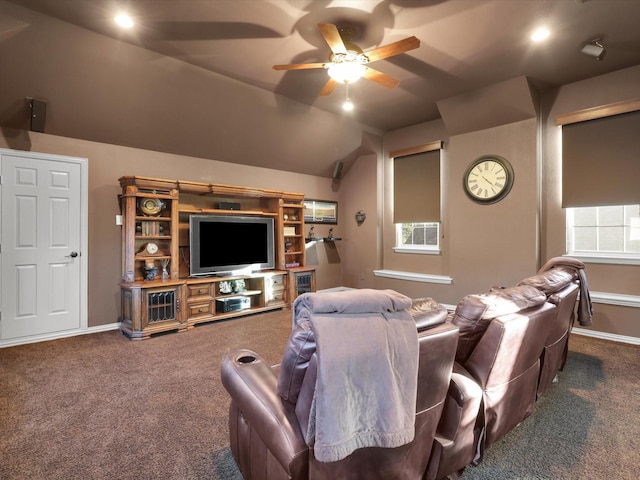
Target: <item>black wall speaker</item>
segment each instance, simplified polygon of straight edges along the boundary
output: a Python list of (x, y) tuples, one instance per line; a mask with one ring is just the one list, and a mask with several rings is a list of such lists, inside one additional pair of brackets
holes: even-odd
[(341, 175), (343, 167), (343, 162), (341, 161), (337, 161), (335, 165), (333, 175), (333, 179), (339, 179)]
[(29, 103), (30, 111), (30, 130), (36, 132), (44, 133), (46, 118), (46, 111), (47, 105), (45, 101), (33, 98), (28, 99)]

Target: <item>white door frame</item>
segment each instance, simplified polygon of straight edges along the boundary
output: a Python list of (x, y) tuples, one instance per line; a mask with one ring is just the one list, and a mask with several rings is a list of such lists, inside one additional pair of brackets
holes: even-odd
[[(84, 158), (6, 149), (0, 148), (0, 155), (6, 154), (11, 156), (79, 164), (80, 168), (80, 250), (82, 259), (80, 263), (80, 283), (79, 328), (70, 330), (5, 340), (0, 339), (0, 347), (4, 347), (50, 340), (89, 333), (88, 324), (88, 262), (89, 258), (88, 245), (88, 159)], [(0, 268), (2, 268), (2, 254), (0, 250)], [(0, 194), (0, 207), (2, 199)]]

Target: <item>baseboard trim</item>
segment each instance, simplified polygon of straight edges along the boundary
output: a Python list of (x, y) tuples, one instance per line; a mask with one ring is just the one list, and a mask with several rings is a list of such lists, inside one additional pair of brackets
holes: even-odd
[(91, 334), (114, 330), (118, 329), (120, 325), (119, 322), (85, 328), (87, 329), (77, 329), (60, 332), (32, 336), (6, 340), (0, 340), (0, 348), (2, 348), (54, 340), (87, 334)]
[(579, 328), (574, 328), (570, 331), (574, 334), (595, 338), (605, 340), (636, 345), (640, 345), (640, 338), (615, 334), (610, 333)]

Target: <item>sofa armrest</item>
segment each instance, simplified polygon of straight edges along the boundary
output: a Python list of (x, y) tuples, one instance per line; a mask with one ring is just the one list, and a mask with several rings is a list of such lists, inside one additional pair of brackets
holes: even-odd
[(460, 436), (473, 431), (480, 408), (480, 404), (482, 399), (482, 389), (473, 379), (470, 374), (465, 371), (457, 364), (452, 375), (444, 410), (441, 419), (438, 429), (438, 435), (453, 441), (458, 440)]
[(239, 350), (227, 354), (223, 361), (221, 369), (221, 380), (244, 419), (258, 435), (269, 451), (286, 471), (290, 471), (293, 464), (306, 463), (308, 448), (301, 433), (294, 409), (295, 405), (283, 400), (277, 392), (277, 376), (273, 369), (257, 354), (249, 350)]
[(480, 412), (482, 397), (482, 389), (465, 369), (456, 363), (452, 374), (449, 388), (438, 427), (426, 475), (426, 480), (438, 480), (460, 471), (473, 462), (476, 452), (479, 431), (476, 423)]

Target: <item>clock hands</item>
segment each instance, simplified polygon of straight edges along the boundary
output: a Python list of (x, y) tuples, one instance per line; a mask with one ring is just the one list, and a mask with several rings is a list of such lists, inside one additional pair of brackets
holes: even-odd
[(485, 176), (482, 176), (483, 180), (485, 180), (485, 182), (486, 182), (491, 186), (493, 187), (495, 185), (489, 181)]

